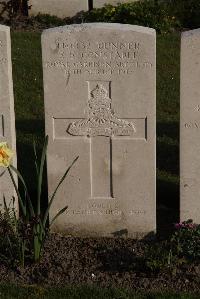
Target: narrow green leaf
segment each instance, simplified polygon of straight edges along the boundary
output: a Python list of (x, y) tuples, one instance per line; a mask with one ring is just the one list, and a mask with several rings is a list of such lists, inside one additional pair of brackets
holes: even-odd
[(38, 180), (38, 184), (37, 193), (38, 191), (37, 200), (37, 215), (40, 215), (41, 211), (41, 194), (42, 186), (43, 174), (45, 161), (47, 149), (48, 143), (48, 136), (46, 136), (43, 148), (41, 157), (39, 173)]
[(78, 160), (79, 156), (77, 156), (68, 168), (59, 182), (54, 192), (51, 197), (47, 208), (43, 219), (43, 227), (47, 226), (46, 225), (46, 222), (48, 217), (49, 211), (54, 199), (57, 192), (62, 183), (65, 179), (70, 170), (77, 160)]
[(18, 220), (17, 216), (16, 215), (15, 201), (15, 197), (13, 195), (12, 200), (13, 204), (12, 208), (14, 221), (15, 227), (17, 226)]
[(12, 165), (10, 165), (10, 167), (17, 175), (21, 181), (27, 193), (28, 193), (28, 190), (25, 182), (22, 176), (18, 170)]
[[(36, 216), (35, 215), (34, 209), (31, 201), (30, 196), (28, 192), (28, 189), (24, 180), (22, 176), (18, 170), (12, 165), (10, 165), (10, 168), (15, 172), (22, 183), (25, 191), (26, 197), (28, 200), (28, 206), (32, 217)], [(17, 186), (16, 185), (17, 191), (18, 194), (19, 192)]]
[(58, 217), (65, 212), (68, 208), (68, 206), (65, 207), (59, 211), (56, 215), (52, 220), (49, 226), (51, 226)]
[(37, 155), (36, 146), (35, 139), (33, 142), (33, 148), (34, 152), (35, 162), (36, 174), (38, 178), (39, 172), (38, 163), (38, 159)]
[(44, 234), (45, 236), (45, 229), (41, 220), (41, 218), (39, 222), (40, 228), (40, 235)]
[(15, 171), (13, 166), (9, 166), (8, 169), (9, 174), (10, 176), (15, 189), (15, 191), (16, 191), (20, 206), (24, 217), (26, 217), (27, 212), (26, 207), (24, 204), (20, 194), (17, 186), (12, 173), (11, 169)]

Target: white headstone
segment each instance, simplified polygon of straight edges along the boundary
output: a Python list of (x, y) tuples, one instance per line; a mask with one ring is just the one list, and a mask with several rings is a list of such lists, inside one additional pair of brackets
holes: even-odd
[(5, 10), (5, 6), (8, 5), (9, 0), (3, 0), (5, 1), (0, 1), (0, 11), (1, 17), (6, 18), (4, 19), (9, 19), (9, 14), (7, 10)]
[(116, 5), (119, 3), (129, 3), (139, 1), (137, 0), (93, 0), (93, 8), (100, 8), (104, 6), (105, 4)]
[(48, 153), (48, 179), (49, 191), (51, 195), (58, 181), (71, 161), (78, 155), (79, 159), (61, 188), (51, 210), (50, 216), (51, 220), (63, 206), (68, 205), (68, 211), (57, 219), (53, 229), (63, 231), (69, 234), (87, 236), (108, 236), (124, 234), (131, 237), (139, 237), (156, 230), (155, 173), (155, 144), (156, 138), (155, 129), (156, 117), (155, 94), (156, 89), (155, 30), (137, 26), (114, 24), (95, 23), (67, 26), (44, 31), (42, 38), (45, 104), (46, 132), (50, 138)]
[[(10, 28), (6, 26), (0, 25), (0, 142), (7, 142), (14, 152), (15, 153), (13, 161), (13, 165), (16, 166), (16, 146), (15, 123), (14, 106), (13, 87), (12, 74), (11, 51)], [(4, 195), (8, 204), (12, 198), (15, 194), (13, 186), (11, 180), (7, 171), (4, 172), (6, 168), (0, 167), (0, 175), (3, 174), (0, 178), (0, 208), (2, 208), (3, 202), (3, 197)]]
[(29, 12), (30, 15), (37, 15), (38, 13), (45, 14), (55, 15), (62, 18), (75, 16), (78, 12), (83, 11), (87, 11), (88, 9), (88, 0), (29, 0), (29, 6), (31, 6), (31, 8)]
[(200, 29), (189, 31), (182, 33), (181, 46), (181, 91), (180, 114), (180, 187), (180, 217), (182, 221), (189, 219), (193, 219), (195, 222), (200, 223), (200, 162), (200, 87)]

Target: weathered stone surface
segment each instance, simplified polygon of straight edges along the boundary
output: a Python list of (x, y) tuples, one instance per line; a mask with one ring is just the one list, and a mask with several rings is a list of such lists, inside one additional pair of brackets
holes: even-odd
[(126, 3), (131, 2), (135, 2), (138, 0), (93, 0), (93, 7), (96, 8), (100, 8), (104, 6), (106, 4), (117, 5), (119, 3)]
[[(6, 26), (0, 25), (0, 142), (8, 142), (9, 146), (12, 148), (15, 154), (12, 164), (16, 166), (16, 146), (15, 123), (14, 107), (13, 88), (12, 75), (11, 52), (10, 29)], [(4, 167), (0, 167), (0, 174), (4, 174), (0, 176), (0, 208), (2, 207), (3, 201), (3, 196), (5, 196), (6, 201), (9, 203), (11, 199), (15, 194), (13, 185), (7, 171), (6, 172)]]
[(58, 181), (71, 161), (78, 155), (79, 159), (60, 189), (51, 211), (50, 219), (65, 205), (69, 206), (68, 212), (58, 218), (54, 226), (54, 230), (60, 230), (73, 235), (90, 236), (111, 236), (124, 235), (132, 237), (144, 235), (154, 231), (156, 227), (155, 186), (155, 120), (156, 116), (155, 99), (155, 31), (149, 28), (127, 25), (98, 23), (100, 24), (91, 24), (74, 25), (51, 29), (44, 31), (42, 39), (44, 79), (46, 131), (50, 138), (48, 153), (48, 179), (49, 191), (51, 195)]
[(36, 15), (39, 13), (46, 14), (55, 15), (62, 18), (65, 17), (71, 17), (77, 14), (78, 12), (83, 11), (87, 11), (88, 9), (88, 0), (38, 0), (30, 0), (28, 4), (32, 6), (29, 12), (30, 15)]
[(10, 0), (5, 0), (1, 2), (0, 0), (0, 16), (4, 18), (9, 19), (9, 15), (7, 9), (6, 11), (5, 7), (9, 1)]
[(200, 192), (200, 137), (200, 73), (200, 29), (190, 31), (182, 33), (181, 52), (181, 92), (180, 115), (180, 190), (180, 214), (181, 220), (193, 219), (195, 222), (200, 223), (200, 202), (199, 198)]

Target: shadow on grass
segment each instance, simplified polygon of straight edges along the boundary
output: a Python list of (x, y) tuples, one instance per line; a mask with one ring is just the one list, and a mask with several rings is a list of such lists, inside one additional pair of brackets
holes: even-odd
[(158, 152), (157, 159), (157, 165), (158, 169), (168, 173), (171, 175), (176, 176), (180, 175), (179, 174), (179, 145), (177, 144), (171, 144), (167, 143), (164, 141), (158, 140), (157, 143), (157, 154)]
[[(38, 139), (38, 137), (43, 138), (44, 138), (45, 134), (44, 120), (42, 119), (32, 120), (29, 119), (25, 120), (16, 120), (16, 126), (17, 132), (20, 132), (24, 134), (33, 134), (35, 139)], [(42, 146), (42, 144), (38, 144), (41, 146)]]
[(175, 223), (179, 222), (179, 185), (174, 182), (165, 181), (161, 179), (158, 179), (157, 182), (157, 232), (159, 236), (162, 235), (163, 237), (169, 234), (173, 231), (174, 226), (174, 222)]
[[(35, 141), (39, 162), (40, 164), (40, 160), (44, 139), (44, 120), (20, 120), (16, 121), (17, 135), (17, 149), (18, 169), (22, 175), (27, 185), (33, 204), (36, 205), (37, 199), (37, 176), (35, 166), (35, 160), (33, 146), (33, 142)], [(45, 165), (43, 178), (42, 193), (42, 209), (46, 208), (48, 203), (47, 180), (47, 176), (46, 163)], [(23, 186), (19, 180), (19, 187), (23, 195)]]
[(157, 228), (158, 234), (164, 235), (171, 232), (173, 228), (174, 223), (179, 222), (179, 200), (180, 196), (179, 187), (179, 121), (172, 121), (168, 122), (157, 122), (157, 169), (161, 172), (157, 176)]
[(159, 170), (165, 171), (173, 175), (179, 176), (179, 123), (176, 121), (173, 122), (158, 122), (157, 125), (157, 166)]
[(160, 137), (166, 136), (171, 138), (176, 141), (180, 140), (179, 139), (179, 122), (177, 121), (168, 121), (170, 122), (162, 121), (158, 121), (157, 124), (157, 136)]

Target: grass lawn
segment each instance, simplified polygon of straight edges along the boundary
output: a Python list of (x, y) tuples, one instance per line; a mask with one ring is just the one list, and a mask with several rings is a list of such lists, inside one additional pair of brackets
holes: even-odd
[(1, 285), (0, 288), (0, 299), (37, 299), (35, 298), (43, 299), (199, 299), (198, 295), (194, 295), (184, 294), (180, 295), (176, 294), (136, 294), (123, 290), (105, 289), (101, 289), (89, 287), (73, 287), (54, 289), (45, 289), (41, 287), (31, 286), (26, 286), (22, 287)]
[[(157, 38), (157, 206), (160, 207), (164, 206), (170, 209), (170, 213), (159, 208), (157, 214), (158, 232), (165, 224), (176, 222), (178, 218), (179, 202), (179, 74), (180, 36), (176, 34), (158, 35)], [(20, 32), (12, 32), (12, 49), (13, 71), (15, 102), (17, 138), (18, 162), (18, 166), (33, 189), (33, 174), (33, 165), (32, 161), (33, 155), (32, 142), (35, 138), (40, 148), (44, 137), (44, 117), (43, 94), (42, 67), (40, 37), (40, 33)]]

